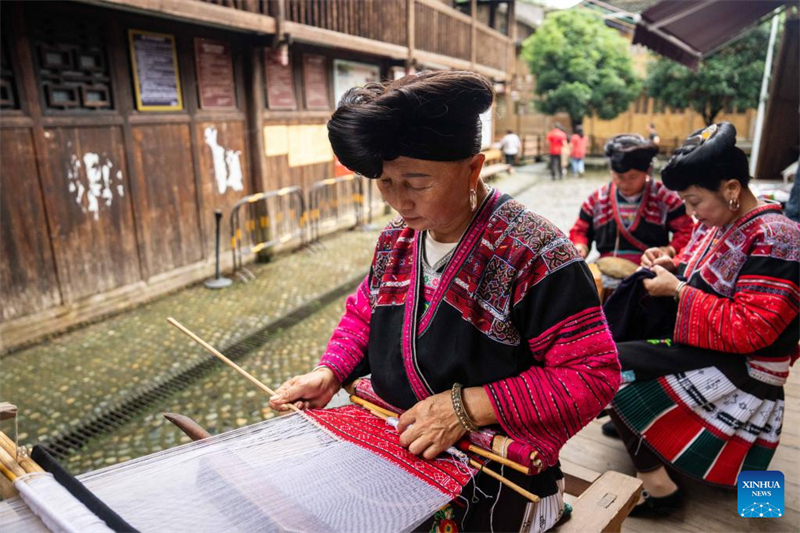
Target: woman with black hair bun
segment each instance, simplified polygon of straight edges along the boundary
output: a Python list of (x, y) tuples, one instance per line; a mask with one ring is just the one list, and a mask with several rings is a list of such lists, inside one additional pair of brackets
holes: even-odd
[(660, 182), (651, 178), (653, 160), (659, 149), (651, 142), (636, 134), (621, 134), (610, 139), (606, 144), (604, 150), (611, 172), (611, 181), (605, 184), (590, 195), (581, 207), (578, 218), (570, 232), (570, 239), (584, 258), (588, 255), (594, 241), (601, 258), (612, 257), (626, 259), (637, 265), (655, 253), (673, 256), (680, 252), (690, 239), (693, 223), (687, 215), (682, 200)]
[[(387, 404), (404, 413), (399, 420), (400, 441), (410, 452), (431, 459), (477, 428), (494, 428), (523, 444), (540, 459), (542, 465), (529, 476), (506, 470), (506, 477), (542, 498), (538, 504), (530, 504), (515, 492), (504, 490), (497, 501), (498, 484), (486, 475), (478, 474), (476, 484), (489, 498), (436, 515), (475, 531), (502, 530), (546, 531), (563, 515), (563, 477), (557, 463), (560, 447), (604, 408), (617, 390), (619, 371), (615, 348), (601, 309), (591, 273), (569, 240), (551, 223), (479, 180), (482, 164), (480, 114), (491, 108), (493, 94), (490, 82), (474, 72), (424, 72), (391, 82), (352, 89), (345, 94), (327, 126), (335, 154), (346, 167), (376, 181), (386, 201), (401, 215), (380, 234), (370, 273), (352, 296), (317, 368), (282, 385), (271, 406), (324, 407), (341, 386), (369, 373), (375, 393)], [(425, 525), (427, 531), (444, 523)]]
[(766, 470), (778, 444), (783, 420), (785, 383), (792, 363), (797, 359), (800, 336), (800, 226), (782, 215), (779, 205), (758, 200), (749, 189), (748, 157), (735, 145), (736, 129), (729, 123), (719, 123), (693, 133), (674, 154), (662, 172), (663, 184), (678, 192), (699, 222), (687, 247), (674, 259), (665, 254), (653, 258), (650, 278), (641, 282), (651, 297), (649, 312), (671, 312), (675, 322), (670, 337), (617, 343), (625, 384), (613, 401), (612, 419), (646, 488), (643, 499), (631, 515), (667, 513), (681, 505), (681, 494), (665, 466), (716, 486), (735, 487), (740, 470)]

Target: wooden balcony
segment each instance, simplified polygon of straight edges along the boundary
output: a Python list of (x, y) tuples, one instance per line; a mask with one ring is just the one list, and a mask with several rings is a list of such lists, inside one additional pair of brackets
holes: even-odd
[(495, 79), (506, 79), (513, 72), (513, 42), (511, 38), (438, 0), (192, 0), (174, 1), (152, 0), (85, 0), (87, 2), (220, 27), (266, 34), (290, 34), (293, 40), (377, 54), (414, 64), (475, 70)]

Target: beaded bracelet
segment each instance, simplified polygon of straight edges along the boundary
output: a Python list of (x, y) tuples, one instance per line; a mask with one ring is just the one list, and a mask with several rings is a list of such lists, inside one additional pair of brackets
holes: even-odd
[(451, 398), (454, 411), (459, 421), (466, 430), (470, 432), (478, 431), (479, 429), (472, 421), (464, 408), (462, 396), (462, 385), (455, 382), (451, 390)]

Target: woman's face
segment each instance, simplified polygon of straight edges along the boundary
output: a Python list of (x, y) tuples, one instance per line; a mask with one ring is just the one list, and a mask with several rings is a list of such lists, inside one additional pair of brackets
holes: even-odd
[[(687, 214), (692, 215), (696, 218), (698, 222), (711, 226), (723, 226), (729, 224), (732, 220), (734, 216), (725, 197), (721, 191), (713, 191), (693, 185), (686, 189), (678, 192), (679, 196), (683, 199), (686, 207)], [(719, 189), (721, 190), (725, 187), (724, 185)]]
[(430, 161), (400, 157), (394, 160), (384, 162), (382, 176), (377, 180), (379, 189), (385, 199), (405, 220), (408, 226), (418, 231), (429, 230), (446, 232), (457, 228), (471, 217), (470, 190), (476, 187), (478, 177), (484, 158), (482, 153), (465, 160), (453, 162)]
[(643, 191), (648, 175), (646, 171), (632, 169), (623, 173), (620, 173), (612, 171), (612, 180), (622, 194), (626, 196), (635, 196)]

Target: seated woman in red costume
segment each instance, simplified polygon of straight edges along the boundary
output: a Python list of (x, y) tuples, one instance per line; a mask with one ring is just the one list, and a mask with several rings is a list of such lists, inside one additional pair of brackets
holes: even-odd
[[(467, 530), (516, 530), (545, 531), (562, 516), (563, 477), (558, 466), (559, 451), (566, 441), (599, 413), (615, 394), (620, 377), (616, 353), (589, 270), (569, 240), (552, 224), (478, 178), (485, 157), (480, 153), (480, 115), (492, 106), (492, 84), (476, 73), (451, 71), (412, 75), (393, 82), (350, 89), (327, 125), (333, 150), (345, 166), (376, 181), (385, 199), (401, 216), (385, 228), (379, 237), (370, 273), (346, 303), (346, 310), (317, 368), (282, 385), (271, 404), (278, 408), (290, 402), (306, 407), (324, 407), (341, 386), (371, 372), (374, 391), (385, 401), (405, 411), (400, 420), (401, 443), (415, 454), (433, 459), (471, 430), (491, 425), (537, 450), (544, 469), (533, 477), (506, 470), (506, 477), (543, 498), (532, 506), (514, 492), (503, 490), (498, 501), (484, 498), (455, 513)], [(498, 494), (494, 480), (479, 474), (476, 485), (487, 494)]]
[(617, 343), (625, 384), (613, 400), (612, 419), (645, 486), (644, 498), (632, 514), (667, 513), (681, 505), (681, 494), (664, 465), (710, 484), (733, 488), (740, 470), (766, 470), (778, 444), (784, 412), (784, 386), (791, 362), (798, 357), (800, 289), (800, 227), (781, 214), (780, 204), (760, 202), (748, 188), (748, 161), (743, 151), (735, 146), (736, 129), (726, 122), (694, 132), (674, 154), (662, 172), (663, 184), (679, 193), (699, 222), (688, 246), (674, 260), (664, 253), (645, 262), (655, 276), (642, 282), (650, 297), (650, 312), (671, 310), (675, 324), (670, 338)]
[(693, 225), (691, 218), (686, 215), (685, 208), (679, 196), (665, 187), (661, 182), (651, 179), (652, 161), (658, 150), (656, 146), (639, 135), (623, 134), (610, 139), (605, 146), (605, 154), (610, 163), (612, 180), (591, 194), (582, 207), (577, 220), (570, 232), (570, 238), (584, 259), (588, 254), (594, 241), (601, 257), (611, 256), (624, 258), (638, 264), (644, 251), (650, 248), (657, 247), (670, 256), (675, 256), (689, 241)]

